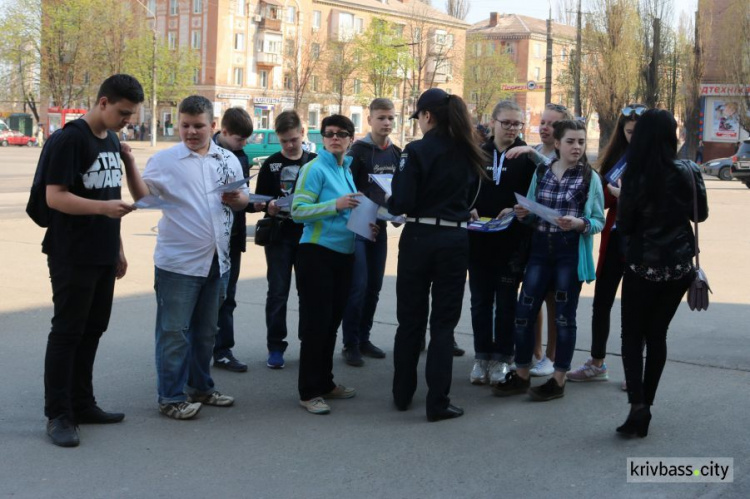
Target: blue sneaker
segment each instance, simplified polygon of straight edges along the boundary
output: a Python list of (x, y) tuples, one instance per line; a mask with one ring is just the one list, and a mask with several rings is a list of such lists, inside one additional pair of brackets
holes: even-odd
[(285, 363), (283, 355), (283, 352), (279, 351), (269, 351), (267, 363), (267, 367), (274, 369), (281, 369), (284, 367)]

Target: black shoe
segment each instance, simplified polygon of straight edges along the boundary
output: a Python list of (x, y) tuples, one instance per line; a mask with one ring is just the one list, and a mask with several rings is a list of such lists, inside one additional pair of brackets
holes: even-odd
[(385, 358), (386, 356), (385, 352), (381, 349), (376, 346), (369, 341), (368, 342), (362, 343), (359, 346), (360, 351), (363, 356), (379, 359)]
[(457, 357), (461, 357), (465, 354), (465, 350), (460, 348), (457, 344), (457, 343), (454, 339), (453, 348), (453, 356)]
[(529, 391), (531, 398), (536, 401), (549, 401), (555, 399), (564, 397), (564, 385), (560, 386), (554, 378), (550, 378), (547, 382), (542, 385), (532, 388)]
[(625, 423), (616, 429), (617, 432), (626, 437), (638, 436), (642, 438), (646, 437), (648, 433), (648, 429), (651, 418), (650, 407), (644, 407), (631, 413), (628, 417)]
[(342, 354), (347, 364), (354, 367), (361, 367), (364, 365), (364, 361), (358, 345), (354, 346), (348, 347), (343, 347)]
[(511, 371), (505, 376), (505, 381), (492, 387), (492, 393), (497, 396), (503, 397), (527, 393), (530, 386), (530, 379), (525, 380), (518, 375), (516, 371)]
[(69, 418), (63, 415), (53, 419), (48, 420), (47, 425), (47, 434), (55, 445), (63, 447), (76, 447), (80, 444), (77, 428)]
[(406, 411), (410, 408), (411, 400), (404, 402), (396, 401), (394, 398), (394, 404), (398, 410), (402, 412)]
[(249, 369), (247, 365), (237, 360), (229, 350), (226, 353), (215, 357), (213, 365), (216, 367), (224, 369), (233, 372), (245, 372)]
[(449, 404), (446, 408), (442, 409), (437, 412), (433, 413), (428, 413), (427, 418), (429, 422), (435, 422), (448, 419), (452, 419), (457, 418), (465, 414), (462, 408)]
[(122, 422), (126, 414), (121, 413), (105, 412), (99, 407), (95, 405), (83, 411), (76, 413), (74, 417), (76, 424), (110, 424)]

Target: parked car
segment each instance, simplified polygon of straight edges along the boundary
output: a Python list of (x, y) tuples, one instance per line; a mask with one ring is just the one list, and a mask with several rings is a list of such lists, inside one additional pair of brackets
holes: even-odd
[(704, 174), (715, 176), (724, 181), (732, 180), (732, 176), (731, 169), (733, 161), (732, 158), (717, 158), (701, 165), (701, 169)]
[(32, 147), (36, 145), (36, 138), (25, 135), (18, 131), (8, 130), (0, 132), (0, 146), (6, 147), (10, 145), (27, 146)]
[(732, 177), (742, 181), (750, 189), (750, 138), (741, 143), (736, 153), (732, 158), (732, 165), (731, 169)]
[(255, 158), (263, 156), (269, 156), (277, 152), (281, 151), (281, 144), (274, 130), (266, 129), (260, 129), (253, 132), (244, 148), (245, 153), (248, 157), (251, 164)]

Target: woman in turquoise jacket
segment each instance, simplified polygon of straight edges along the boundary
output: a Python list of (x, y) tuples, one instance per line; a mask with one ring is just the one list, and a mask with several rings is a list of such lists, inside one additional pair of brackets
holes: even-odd
[[(575, 348), (576, 332), (576, 311), (582, 283), (595, 280), (595, 268), (593, 256), (593, 235), (601, 231), (604, 224), (602, 183), (585, 158), (586, 134), (584, 123), (572, 120), (565, 120), (554, 123), (555, 145), (560, 157), (546, 165), (546, 158), (539, 156), (534, 160), (539, 166), (533, 178), (526, 198), (556, 211), (561, 215), (549, 219), (536, 217), (520, 204), (514, 207), (517, 218), (535, 225), (530, 254), (516, 310), (515, 331), (517, 370), (509, 372), (505, 381), (494, 388), (492, 392), (500, 397), (529, 392), (533, 400), (546, 401), (564, 396), (565, 373), (569, 370)], [(553, 375), (544, 385), (530, 389), (529, 374), (534, 344), (534, 327), (537, 316), (548, 290), (553, 290), (556, 304), (556, 321), (558, 332)]]
[[(343, 115), (332, 115), (322, 120), (321, 131), (325, 148), (315, 159), (303, 166), (297, 179), (292, 206), (293, 221), (304, 225), (296, 262), (296, 276), (300, 303), (299, 335), (301, 343), (298, 386), (301, 406), (314, 414), (326, 414), (331, 411), (326, 399), (347, 399), (355, 396), (356, 390), (333, 383), (332, 363), (337, 331), (340, 325), (347, 300), (351, 278), (355, 235), (346, 226), (351, 212), (360, 202), (350, 168), (352, 157), (345, 156), (354, 136), (354, 124)], [(377, 225), (373, 224), (373, 232), (377, 233)]]

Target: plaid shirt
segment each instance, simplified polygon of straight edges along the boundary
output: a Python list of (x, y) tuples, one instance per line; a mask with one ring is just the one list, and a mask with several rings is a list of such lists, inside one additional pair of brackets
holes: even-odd
[[(568, 215), (579, 218), (583, 218), (585, 225), (583, 233), (588, 233), (590, 229), (590, 222), (583, 217), (587, 194), (585, 190), (583, 172), (583, 166), (580, 162), (578, 165), (565, 171), (559, 181), (553, 172), (551, 166), (545, 171), (536, 194), (536, 201), (543, 205), (554, 209), (564, 216)], [(542, 232), (560, 232), (562, 229), (539, 218), (537, 229)]]

